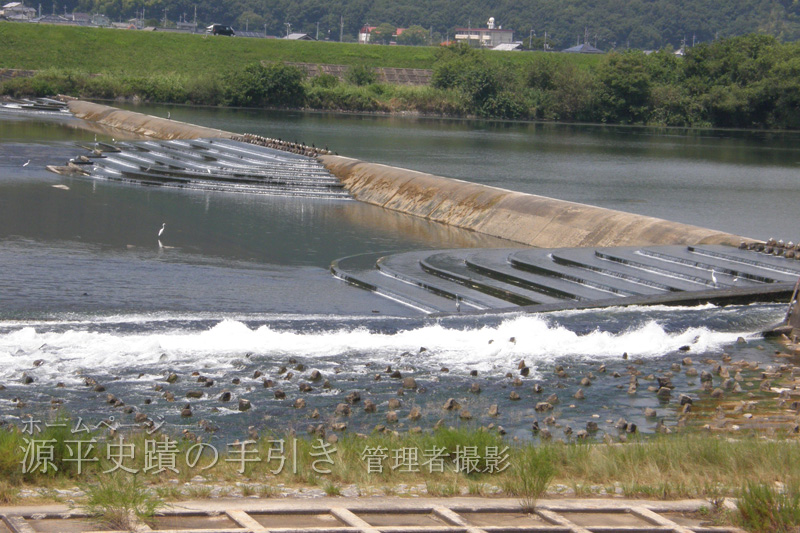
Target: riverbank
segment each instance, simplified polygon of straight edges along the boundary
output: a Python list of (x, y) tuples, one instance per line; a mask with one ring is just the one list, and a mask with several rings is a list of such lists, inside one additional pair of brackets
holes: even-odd
[[(0, 68), (36, 70), (35, 77), (6, 79), (0, 85), (2, 94), (48, 96), (59, 93), (88, 98), (124, 98), (149, 102), (391, 113), (419, 113), (431, 115), (616, 124), (773, 129), (800, 129), (800, 112), (793, 103), (799, 85), (790, 65), (800, 54), (800, 43), (780, 43), (771, 37), (751, 35), (699, 45), (680, 58), (667, 49), (648, 55), (635, 51), (597, 56), (535, 52), (495, 52), (456, 46), (443, 48), (292, 42), (252, 39), (228, 39), (217, 37), (0, 23), (7, 50)], [(431, 85), (413, 86), (379, 83), (376, 67), (431, 69)], [(341, 78), (327, 73), (308, 77), (305, 69), (287, 63), (343, 65), (348, 68)]]

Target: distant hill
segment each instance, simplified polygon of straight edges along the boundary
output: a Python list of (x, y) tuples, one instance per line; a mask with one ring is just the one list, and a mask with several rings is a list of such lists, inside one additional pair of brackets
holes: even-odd
[[(237, 30), (264, 31), (272, 35), (284, 35), (288, 29), (335, 41), (355, 39), (359, 28), (366, 24), (376, 26), (385, 22), (401, 28), (418, 25), (430, 30), (434, 43), (453, 36), (455, 27), (484, 27), (489, 17), (494, 17), (498, 25), (515, 30), (516, 39), (531, 42), (537, 48), (546, 30), (549, 40), (558, 48), (565, 48), (583, 40), (586, 31), (591, 43), (604, 50), (630, 47), (644, 49), (680, 46), (682, 40), (702, 42), (749, 33), (766, 33), (784, 41), (800, 39), (800, 0), (462, 0), (296, 0), (146, 0), (142, 2), (127, 0), (53, 0), (59, 13), (76, 11), (105, 14), (117, 22), (140, 16), (143, 8), (145, 19), (161, 25), (165, 16), (169, 25), (181, 19), (193, 21), (196, 13), (198, 24), (220, 23), (233, 25)], [(54, 4), (42, 4), (43, 13), (48, 13)]]

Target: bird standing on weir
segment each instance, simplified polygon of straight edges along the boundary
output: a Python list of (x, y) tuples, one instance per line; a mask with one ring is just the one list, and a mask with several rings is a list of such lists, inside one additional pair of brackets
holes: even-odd
[(164, 232), (166, 223), (162, 223), (162, 226), (158, 232), (158, 237), (160, 237), (163, 233)]

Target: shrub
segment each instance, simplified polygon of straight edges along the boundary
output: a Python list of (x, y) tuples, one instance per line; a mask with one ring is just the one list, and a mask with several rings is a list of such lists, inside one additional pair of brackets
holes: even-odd
[(311, 79), (311, 85), (315, 87), (328, 88), (332, 88), (338, 85), (339, 80), (336, 76), (327, 73), (323, 73)]
[(374, 69), (362, 64), (360, 65), (355, 65), (350, 67), (347, 72), (345, 78), (348, 83), (358, 86), (363, 86), (376, 83), (378, 76)]
[(289, 107), (300, 107), (304, 105), (306, 97), (305, 87), (303, 83), (305, 73), (296, 67), (277, 63), (265, 66), (260, 64), (252, 64), (246, 67), (240, 72), (234, 75), (227, 88), (227, 100), (230, 105), (259, 107), (266, 106)]

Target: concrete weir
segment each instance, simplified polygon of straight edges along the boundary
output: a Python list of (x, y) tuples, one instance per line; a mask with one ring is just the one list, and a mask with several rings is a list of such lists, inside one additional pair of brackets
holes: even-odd
[(143, 136), (166, 140), (181, 139), (214, 138), (223, 138), (230, 139), (238, 135), (218, 129), (204, 127), (130, 111), (123, 110), (108, 106), (80, 100), (70, 100), (68, 104), (69, 109), (76, 117), (108, 127)]
[(319, 158), (332, 173), (338, 177), (357, 200), (535, 247), (633, 246), (676, 244), (718, 244), (737, 245), (749, 239), (719, 231), (650, 217), (508, 190), (334, 155), (324, 155)]
[[(527, 245), (546, 248), (565, 247), (715, 244), (737, 245), (749, 239), (723, 232), (661, 219), (507, 190), (334, 155), (319, 155), (318, 159), (340, 180), (355, 199), (397, 211)], [(242, 138), (238, 134), (118, 109), (113, 107), (73, 99), (68, 105), (74, 115), (85, 120), (144, 136), (161, 139)]]

